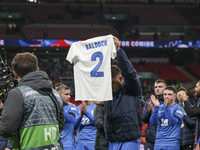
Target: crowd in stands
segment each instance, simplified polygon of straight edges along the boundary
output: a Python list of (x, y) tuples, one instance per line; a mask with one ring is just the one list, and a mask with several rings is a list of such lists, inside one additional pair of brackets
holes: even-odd
[[(198, 16), (200, 11), (198, 6), (194, 5), (184, 6), (173, 6), (173, 2), (170, 6), (166, 7), (154, 5), (140, 5), (136, 7), (133, 5), (127, 5), (125, 1), (121, 1), (126, 5), (118, 5), (117, 0), (114, 5), (106, 3), (97, 3), (95, 4), (91, 2), (86, 3), (79, 1), (79, 3), (73, 2), (63, 3), (58, 3), (55, 5), (40, 3), (35, 4), (25, 3), (22, 5), (18, 5), (14, 3), (8, 6), (5, 2), (1, 7), (2, 12), (19, 12), (23, 13), (24, 17), (26, 23), (20, 21), (20, 33), (24, 35), (24, 38), (43, 38), (43, 34), (46, 33), (49, 35), (44, 37), (47, 38), (67, 38), (71, 39), (79, 37), (80, 38), (90, 38), (84, 34), (91, 29), (95, 30), (90, 33), (94, 36), (102, 35), (107, 34), (112, 34), (118, 37), (123, 38), (128, 38), (136, 40), (189, 40), (196, 39), (197, 37), (199, 29), (195, 27), (190, 27), (199, 24)], [(167, 27), (180, 26), (186, 26), (194, 29), (189, 32), (193, 32), (197, 35), (190, 36), (193, 34), (186, 34), (186, 28), (182, 31), (170, 30), (158, 30), (155, 32), (156, 27), (152, 30), (144, 31), (139, 28), (145, 25), (150, 26), (163, 26), (163, 29), (167, 26)], [(62, 33), (58, 30), (59, 24), (76, 25), (87, 25), (87, 29), (82, 34), (77, 36), (76, 29), (78, 31), (80, 27), (73, 27), (74, 29), (66, 27), (61, 29), (66, 31)], [(126, 16), (125, 20), (121, 20), (113, 19), (109, 20), (104, 18), (103, 14), (112, 14), (110, 15), (122, 14)], [(47, 30), (41, 27), (36, 27), (35, 24), (45, 25), (46, 24), (56, 25), (58, 27), (52, 27)], [(95, 25), (105, 25), (108, 27), (106, 29), (101, 27), (96, 28)], [(2, 19), (1, 22), (4, 23), (8, 22), (8, 20)], [(65, 34), (63, 34), (69, 30), (73, 30), (75, 31)], [(7, 38), (16, 38), (18, 37), (12, 36), (7, 36)], [(6, 33), (6, 29), (2, 28), (1, 30)], [(81, 28), (80, 30), (84, 30), (86, 29)], [(113, 3), (110, 0), (109, 3)], [(181, 33), (179, 34), (173, 34), (175, 33)], [(3, 38), (5, 37), (0, 34)], [(29, 25), (29, 27), (25, 26)]]

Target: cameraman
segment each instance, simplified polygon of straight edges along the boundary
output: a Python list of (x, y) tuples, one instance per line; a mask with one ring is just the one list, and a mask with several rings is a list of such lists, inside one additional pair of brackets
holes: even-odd
[(36, 56), (30, 53), (26, 52), (24, 53), (17, 53), (12, 62), (12, 66), (15, 77), (19, 82), (17, 87), (11, 90), (8, 94), (4, 104), (0, 118), (0, 135), (6, 138), (10, 138), (11, 143), (13, 149), (18, 150), (31, 150), (49, 150), (51, 149), (62, 150), (62, 145), (58, 142), (59, 136), (59, 132), (61, 132), (64, 126), (63, 102), (61, 97), (59, 93), (52, 88), (52, 83), (45, 72), (39, 71), (38, 64), (38, 60)]
[[(12, 145), (10, 144), (10, 140), (8, 139), (6, 139), (0, 136), (0, 150), (11, 150), (12, 149)], [(2, 108), (3, 104), (1, 100), (0, 103), (0, 108)]]

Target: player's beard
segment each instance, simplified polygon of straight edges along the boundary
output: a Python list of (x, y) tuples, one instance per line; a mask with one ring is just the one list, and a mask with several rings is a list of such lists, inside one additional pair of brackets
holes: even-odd
[(195, 91), (195, 97), (200, 98), (200, 89), (199, 91)]
[(116, 94), (121, 90), (121, 89), (123, 85), (119, 82), (117, 84), (117, 90), (113, 93)]

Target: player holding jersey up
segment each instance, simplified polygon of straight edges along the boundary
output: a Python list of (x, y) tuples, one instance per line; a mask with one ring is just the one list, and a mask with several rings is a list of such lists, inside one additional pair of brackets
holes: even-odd
[(55, 88), (60, 94), (63, 100), (63, 107), (65, 119), (65, 126), (63, 130), (60, 134), (61, 141), (63, 145), (64, 150), (74, 150), (74, 130), (75, 116), (77, 115), (76, 106), (75, 104), (69, 103), (70, 97), (70, 91), (69, 87), (62, 83), (58, 83)]
[(78, 128), (76, 141), (75, 142), (76, 146), (76, 150), (94, 150), (95, 146), (96, 129), (95, 125), (94, 114), (94, 109), (96, 105), (91, 101), (83, 101), (83, 103), (78, 106), (77, 110), (80, 115), (80, 117), (76, 119), (75, 125), (74, 126), (75, 129)]
[(154, 109), (153, 113), (150, 119), (151, 126), (152, 125), (157, 125), (157, 131), (155, 143), (154, 148), (154, 150), (180, 150), (180, 132), (183, 119), (183, 109), (179, 104), (175, 103), (176, 94), (176, 90), (172, 87), (166, 87), (164, 91), (164, 99), (165, 103), (161, 105), (160, 104), (158, 100), (159, 99), (156, 99), (154, 95), (151, 95), (151, 99), (155, 106)]

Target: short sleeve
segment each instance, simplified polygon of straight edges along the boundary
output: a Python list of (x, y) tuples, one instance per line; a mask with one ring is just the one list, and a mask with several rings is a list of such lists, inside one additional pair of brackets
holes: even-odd
[(76, 51), (75, 46), (76, 42), (72, 44), (68, 52), (66, 59), (67, 60), (72, 64), (74, 59), (76, 55)]

